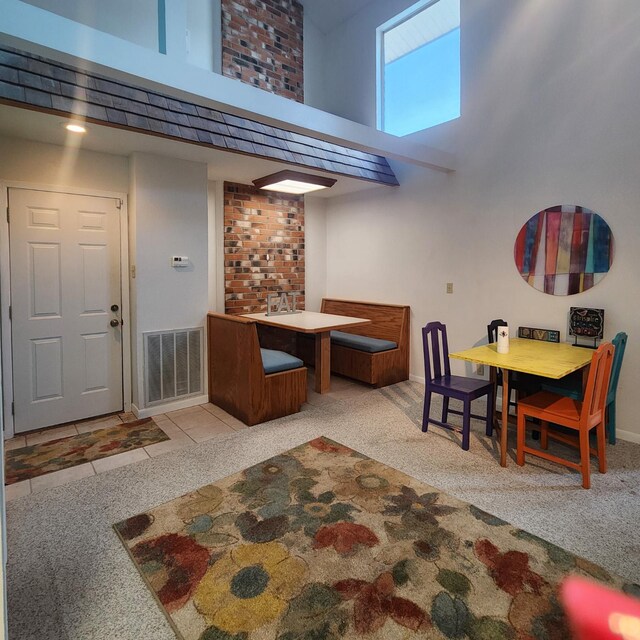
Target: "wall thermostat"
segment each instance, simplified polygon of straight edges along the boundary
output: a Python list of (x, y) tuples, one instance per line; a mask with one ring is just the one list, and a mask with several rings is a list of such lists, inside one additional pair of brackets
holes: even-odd
[(185, 267), (189, 266), (189, 257), (185, 256), (172, 256), (170, 260), (172, 267)]

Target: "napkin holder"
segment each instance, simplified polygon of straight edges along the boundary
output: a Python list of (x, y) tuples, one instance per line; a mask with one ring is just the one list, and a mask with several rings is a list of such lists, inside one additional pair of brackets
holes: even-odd
[(505, 354), (509, 353), (509, 330), (508, 326), (499, 326), (497, 329), (497, 353), (501, 354)]

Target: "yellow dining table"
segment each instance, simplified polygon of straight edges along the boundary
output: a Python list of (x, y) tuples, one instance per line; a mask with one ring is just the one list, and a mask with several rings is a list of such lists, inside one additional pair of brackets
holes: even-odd
[(500, 463), (504, 468), (507, 464), (507, 435), (509, 396), (510, 392), (507, 371), (515, 371), (557, 380), (579, 369), (584, 369), (583, 380), (586, 379), (587, 368), (591, 361), (593, 350), (580, 347), (575, 347), (567, 343), (554, 343), (518, 338), (509, 341), (509, 353), (501, 354), (497, 352), (497, 343), (488, 344), (457, 352), (449, 353), (449, 357), (489, 366), (495, 369), (501, 369), (505, 372), (502, 377), (502, 406), (500, 436)]

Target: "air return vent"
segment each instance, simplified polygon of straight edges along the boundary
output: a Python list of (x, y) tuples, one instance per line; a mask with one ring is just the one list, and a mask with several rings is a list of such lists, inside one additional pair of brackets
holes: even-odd
[(162, 403), (202, 393), (203, 363), (203, 327), (198, 328), (144, 333), (146, 406)]

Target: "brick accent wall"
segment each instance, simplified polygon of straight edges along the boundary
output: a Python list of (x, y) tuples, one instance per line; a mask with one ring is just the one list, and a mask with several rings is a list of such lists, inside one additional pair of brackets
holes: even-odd
[(295, 0), (222, 0), (222, 69), (223, 75), (235, 78), (281, 96), (304, 103), (303, 80), (303, 6)]
[(252, 186), (230, 183), (224, 183), (224, 242), (225, 264), (225, 311), (230, 314), (253, 313), (266, 310), (266, 297), (269, 292), (299, 291), (298, 307), (304, 310), (305, 267), (304, 252), (304, 197), (261, 191)]

